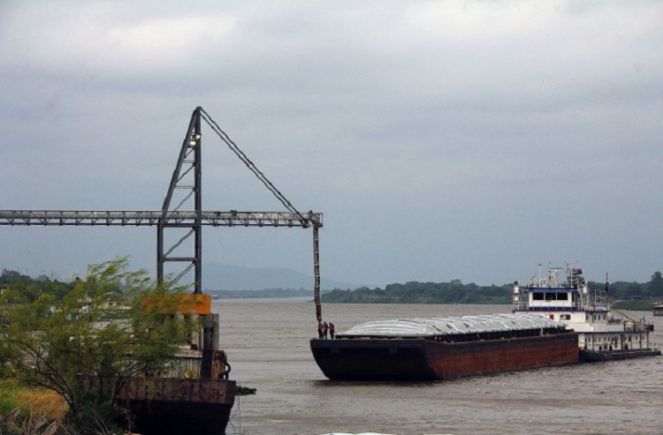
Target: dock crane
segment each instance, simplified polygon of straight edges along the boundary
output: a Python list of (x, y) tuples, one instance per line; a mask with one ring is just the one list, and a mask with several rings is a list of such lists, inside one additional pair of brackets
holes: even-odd
[[(157, 226), (157, 257), (156, 261), (157, 281), (164, 283), (164, 265), (168, 262), (186, 263), (183, 270), (171, 280), (169, 284), (177, 282), (192, 269), (194, 270), (193, 295), (202, 295), (202, 226), (225, 227), (269, 227), (312, 228), (313, 244), (314, 296), (317, 322), (322, 322), (320, 295), (319, 229), (323, 226), (322, 213), (310, 211), (301, 213), (257, 167), (208, 113), (199, 105), (192, 113), (161, 210), (141, 211), (43, 210), (0, 210), (0, 225), (11, 226)], [(277, 199), (288, 211), (207, 211), (202, 209), (202, 121), (213, 131)], [(219, 322), (209, 313), (203, 318), (203, 359), (201, 367), (201, 378), (205, 379), (211, 376), (212, 356), (217, 347), (215, 326)], [(166, 249), (164, 242), (165, 233), (176, 229), (183, 230), (187, 233)], [(183, 243), (193, 236), (193, 254), (186, 256), (170, 255)], [(183, 190), (188, 193), (173, 207), (173, 198), (176, 190)], [(193, 202), (192, 210), (179, 210), (191, 198)]]

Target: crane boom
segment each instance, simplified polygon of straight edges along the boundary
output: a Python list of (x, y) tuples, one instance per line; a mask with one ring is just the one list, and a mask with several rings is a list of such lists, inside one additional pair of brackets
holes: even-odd
[(299, 213), (276, 211), (164, 211), (104, 211), (82, 210), (0, 210), (0, 225), (6, 225), (15, 226), (19, 225), (64, 226), (153, 226), (161, 224), (172, 226), (182, 225), (187, 227), (200, 218), (200, 225), (234, 227), (298, 227), (307, 228), (311, 226), (322, 227), (322, 214), (313, 212)]

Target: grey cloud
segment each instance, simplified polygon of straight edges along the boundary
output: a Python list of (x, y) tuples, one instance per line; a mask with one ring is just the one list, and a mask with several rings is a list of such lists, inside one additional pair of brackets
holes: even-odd
[[(300, 3), (204, 2), (194, 8), (175, 2), (118, 3), (114, 2), (4, 4), (0, 34), (0, 79), (3, 84), (0, 121), (3, 143), (0, 198), (6, 208), (159, 208), (191, 109), (202, 104), (299, 207), (324, 211), (327, 217), (323, 240), (323, 272), (338, 280), (376, 284), (405, 279), (461, 279), (500, 283), (524, 277), (539, 262), (577, 260), (602, 273), (608, 266), (617, 278), (644, 279), (660, 265), (660, 248), (650, 241), (663, 237), (654, 219), (663, 209), (654, 199), (661, 184), (661, 78), (663, 74), (661, 5), (644, 1), (625, 5), (619, 2), (542, 4), (511, 2), (438, 3), (434, 2)], [(206, 235), (206, 256), (237, 264), (292, 267), (305, 271), (309, 266), (307, 235), (223, 232)], [(274, 208), (278, 205), (208, 132), (205, 136), (205, 205), (216, 208)], [(81, 270), (88, 257), (69, 254), (54, 258), (65, 237), (48, 235), (49, 247), (40, 255), (0, 256), (3, 265), (43, 269)], [(115, 234), (113, 249), (130, 253), (138, 264), (151, 266), (153, 247), (133, 246), (129, 236)], [(8, 245), (35, 245), (41, 237), (7, 228)], [(183, 46), (167, 32), (151, 40), (149, 34), (170, 26), (194, 32)], [(103, 234), (91, 241), (72, 235), (83, 253), (103, 246)], [(210, 19), (230, 28), (221, 32)]]

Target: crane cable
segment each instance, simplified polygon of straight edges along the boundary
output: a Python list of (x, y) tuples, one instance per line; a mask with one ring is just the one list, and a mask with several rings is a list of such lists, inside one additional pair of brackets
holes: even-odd
[(248, 157), (208, 113), (200, 106), (200, 113), (201, 117), (229, 148), (251, 171), (274, 196), (291, 212), (296, 214), (299, 218), (303, 226), (306, 227), (310, 224), (313, 224), (314, 250), (314, 299), (316, 310), (316, 318), (318, 322), (322, 321), (320, 294), (319, 252), (318, 230), (319, 226), (319, 222), (310, 220), (310, 218), (305, 218), (294, 206), (274, 185), (264, 174)]
[(293, 205), (256, 166), (227, 134), (220, 127), (202, 107), (200, 110), (202, 117), (210, 127), (233, 152), (254, 174), (265, 186), (290, 212), (294, 213), (298, 216), (303, 225), (308, 226), (309, 220), (302, 215)]

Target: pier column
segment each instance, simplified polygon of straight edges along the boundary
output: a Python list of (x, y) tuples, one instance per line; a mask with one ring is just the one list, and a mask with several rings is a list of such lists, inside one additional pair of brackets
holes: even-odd
[(314, 223), (313, 226), (313, 250), (314, 282), (314, 299), (316, 311), (316, 317), (318, 322), (322, 321), (321, 307), (320, 294), (320, 276), (319, 253), (319, 230), (318, 225)]
[(200, 379), (209, 380), (212, 378), (212, 370), (214, 353), (218, 350), (218, 314), (210, 314), (202, 316), (203, 339), (201, 368), (200, 371)]

